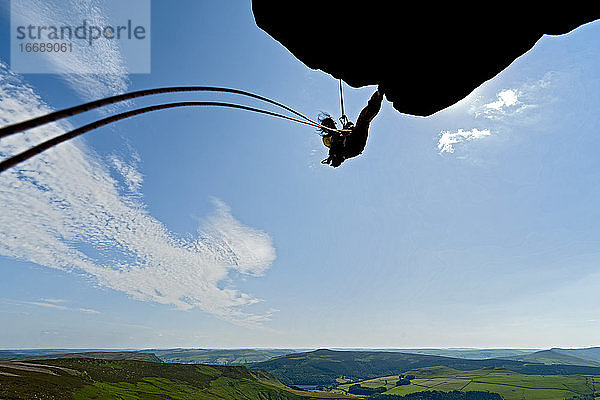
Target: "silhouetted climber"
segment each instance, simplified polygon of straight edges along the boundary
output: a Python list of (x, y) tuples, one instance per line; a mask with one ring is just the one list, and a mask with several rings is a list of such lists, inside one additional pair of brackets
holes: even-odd
[[(366, 107), (361, 111), (355, 125), (343, 115), (341, 119), (343, 126), (343, 132), (337, 131), (331, 131), (321, 128), (322, 138), (324, 145), (329, 148), (329, 157), (320, 162), (335, 167), (340, 166), (346, 159), (358, 156), (363, 152), (367, 142), (369, 126), (372, 121), (380, 110), (383, 98), (383, 92), (380, 86), (376, 92), (372, 95)], [(319, 119), (319, 123), (324, 126), (333, 129), (337, 129), (337, 124), (330, 115), (326, 115)]]

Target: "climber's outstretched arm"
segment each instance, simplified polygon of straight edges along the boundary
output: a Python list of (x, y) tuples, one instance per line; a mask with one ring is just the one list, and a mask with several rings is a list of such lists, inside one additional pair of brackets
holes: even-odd
[(356, 123), (357, 128), (362, 125), (364, 125), (363, 128), (366, 128), (375, 117), (380, 110), (383, 98), (383, 94), (378, 90), (372, 95), (365, 108), (360, 113)]

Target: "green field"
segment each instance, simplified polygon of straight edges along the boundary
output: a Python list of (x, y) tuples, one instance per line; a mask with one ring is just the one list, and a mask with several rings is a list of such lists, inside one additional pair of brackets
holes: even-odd
[(23, 400), (35, 399), (78, 400), (95, 399), (99, 400), (110, 399), (133, 400), (169, 399), (176, 400), (244, 399), (249, 400), (275, 399), (282, 400), (303, 400), (333, 398), (350, 398), (346, 395), (329, 393), (314, 393), (292, 390), (264, 371), (251, 371), (243, 367), (208, 365), (173, 364), (126, 360), (72, 359), (50, 359), (33, 361), (0, 362), (0, 399)]
[(406, 395), (412, 393), (432, 390), (448, 392), (453, 390), (464, 391), (487, 391), (500, 394), (504, 400), (564, 400), (580, 395), (600, 395), (600, 377), (580, 375), (526, 375), (502, 369), (486, 368), (473, 371), (460, 371), (446, 367), (428, 367), (414, 370), (407, 372), (415, 376), (410, 385), (395, 386), (399, 376), (388, 376), (351, 383), (338, 384), (334, 391), (338, 393), (347, 393), (349, 386), (358, 383), (362, 386), (371, 388), (382, 387), (389, 389), (383, 394), (394, 395)]

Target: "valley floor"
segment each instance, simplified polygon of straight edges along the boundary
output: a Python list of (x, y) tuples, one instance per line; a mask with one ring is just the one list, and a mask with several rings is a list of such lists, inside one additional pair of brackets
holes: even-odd
[(391, 395), (403, 395), (425, 391), (486, 391), (500, 394), (504, 400), (562, 400), (584, 395), (589, 396), (596, 394), (600, 398), (600, 376), (572, 375), (525, 375), (502, 369), (486, 368), (473, 371), (460, 371), (445, 367), (431, 367), (429, 368), (422, 368), (407, 372), (415, 377), (406, 385), (396, 386), (398, 376), (383, 377), (356, 382), (344, 382), (336, 386), (333, 392), (342, 393), (349, 393), (350, 386), (359, 384), (363, 387), (373, 388), (384, 387), (388, 389), (382, 394)]

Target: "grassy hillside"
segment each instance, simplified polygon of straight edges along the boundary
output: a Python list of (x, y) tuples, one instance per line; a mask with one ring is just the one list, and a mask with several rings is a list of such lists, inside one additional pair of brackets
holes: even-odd
[(248, 368), (265, 369), (287, 384), (316, 385), (329, 385), (334, 383), (337, 378), (342, 376), (354, 379), (366, 379), (389, 375), (397, 374), (417, 368), (440, 366), (445, 366), (460, 370), (474, 370), (486, 367), (506, 368), (518, 372), (528, 374), (581, 374), (600, 375), (600, 368), (569, 365), (547, 365), (500, 359), (478, 360), (459, 359), (446, 357), (388, 352), (344, 351), (319, 350), (311, 352), (300, 353), (279, 357), (268, 361), (250, 364)]
[[(11, 359), (29, 357), (33, 357), (50, 355), (65, 354), (79, 353), (98, 352), (110, 352), (113, 350), (95, 349), (16, 349), (12, 350), (0, 350), (0, 360), (5, 359)], [(127, 351), (125, 350), (118, 350), (121, 351)]]
[(290, 354), (296, 352), (288, 349), (271, 349), (265, 350), (243, 349), (224, 350), (216, 349), (177, 349), (155, 350), (144, 350), (153, 353), (158, 357), (165, 362), (186, 363), (197, 363), (227, 365), (240, 365), (264, 361), (274, 357)]
[(587, 366), (594, 367), (599, 367), (600, 363), (580, 358), (573, 355), (567, 354), (553, 350), (543, 350), (545, 351), (540, 351), (529, 354), (512, 357), (508, 359), (534, 363), (540, 363), (550, 365), (554, 364)]
[(272, 359), (268, 361), (250, 364), (249, 368), (265, 369), (286, 383), (293, 384), (320, 385), (333, 383), (337, 377), (344, 376), (353, 379), (364, 379), (387, 375), (396, 374), (415, 368), (444, 365), (463, 370), (474, 369), (490, 366), (501, 367), (506, 365), (516, 367), (523, 364), (515, 361), (495, 359), (489, 360), (470, 360), (428, 355), (410, 354), (394, 352), (342, 351), (322, 350), (293, 354)]
[(338, 384), (336, 391), (340, 393), (347, 393), (351, 385), (359, 384), (363, 387), (374, 388), (383, 387), (387, 390), (382, 394), (387, 395), (404, 395), (426, 391), (437, 391), (450, 392), (455, 390), (463, 392), (478, 391), (498, 393), (505, 400), (561, 400), (570, 399), (576, 396), (593, 396), (596, 392), (600, 397), (600, 387), (598, 387), (599, 377), (575, 375), (526, 375), (502, 369), (487, 368), (473, 371), (460, 371), (446, 367), (431, 367), (412, 370), (407, 373), (414, 376), (409, 385), (395, 386), (399, 376), (379, 377), (374, 379), (351, 383)]
[(295, 391), (285, 387), (282, 383), (264, 371), (250, 371), (244, 367), (195, 365), (172, 364), (125, 360), (110, 360), (71, 358), (69, 359), (53, 359), (22, 362), (0, 362), (0, 398), (13, 400), (28, 399), (55, 399), (59, 400), (72, 399), (76, 400), (91, 399), (121, 399), (125, 400), (146, 399), (201, 400), (205, 399), (258, 400), (268, 399), (279, 400), (302, 400), (332, 398), (349, 398), (345, 395), (323, 394)]
[(580, 358), (586, 360), (595, 362), (600, 363), (600, 347), (590, 347), (592, 348), (571, 349), (553, 348), (552, 350), (556, 352), (569, 355)]
[(38, 356), (21, 357), (17, 359), (20, 361), (27, 361), (38, 360), (72, 358), (89, 358), (109, 360), (125, 360), (144, 361), (161, 363), (164, 362), (153, 353), (133, 351), (111, 351), (109, 352), (93, 352), (75, 353), (57, 354)]
[(392, 350), (380, 350), (383, 351), (396, 351), (404, 353), (442, 356), (455, 358), (476, 359), (505, 358), (526, 355), (540, 350), (520, 349), (394, 349)]
[(106, 350), (80, 350), (58, 349), (40, 349), (38, 350), (0, 350), (0, 360), (24, 359), (63, 358), (95, 358), (160, 362), (161, 361), (172, 363), (190, 363), (232, 365), (241, 365), (268, 360), (274, 357), (290, 354), (296, 351), (289, 349), (268, 349), (262, 350), (250, 349), (155, 349), (126, 351)]

